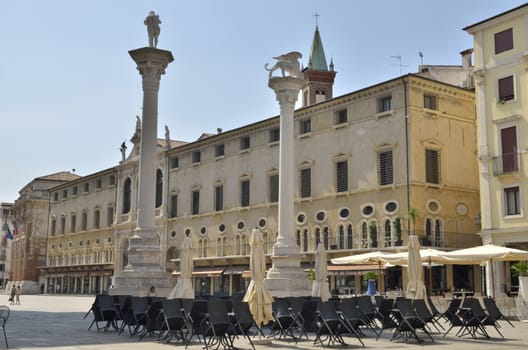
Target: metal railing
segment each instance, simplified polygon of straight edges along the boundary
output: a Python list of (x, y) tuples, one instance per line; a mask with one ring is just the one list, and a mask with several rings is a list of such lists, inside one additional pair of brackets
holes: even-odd
[(492, 157), (493, 167), (493, 172), (494, 176), (497, 176), (507, 174), (514, 173), (519, 171), (520, 157), (520, 153), (508, 153)]

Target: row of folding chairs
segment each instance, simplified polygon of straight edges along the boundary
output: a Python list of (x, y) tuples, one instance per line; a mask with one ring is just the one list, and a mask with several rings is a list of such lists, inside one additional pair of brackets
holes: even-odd
[(442, 316), (448, 323), (449, 327), (443, 336), (445, 336), (454, 328), (458, 328), (456, 335), (460, 337), (468, 335), (475, 339), (480, 335), (490, 339), (489, 334), (486, 329), (487, 325), (493, 327), (504, 340), (504, 337), (500, 331), (501, 326), (498, 320), (505, 320), (510, 326), (515, 327), (499, 309), (494, 299), (488, 297), (482, 299), (484, 308), (478, 298), (471, 297), (467, 297), (462, 299), (454, 298), (450, 301), (448, 307)]
[(180, 340), (188, 346), (195, 336), (199, 342), (203, 341), (206, 348), (221, 345), (225, 348), (234, 348), (233, 341), (240, 336), (245, 336), (253, 347), (250, 336), (255, 330), (262, 334), (262, 330), (256, 325), (249, 310), (248, 304), (238, 300), (206, 300), (153, 298), (147, 297), (97, 295), (90, 309), (85, 315), (85, 319), (91, 312), (94, 318), (88, 329), (90, 330), (95, 324), (97, 331), (114, 329), (121, 334), (126, 328), (131, 336), (138, 335), (141, 341), (146, 335), (157, 336), (157, 340), (164, 340), (168, 342), (175, 340)]

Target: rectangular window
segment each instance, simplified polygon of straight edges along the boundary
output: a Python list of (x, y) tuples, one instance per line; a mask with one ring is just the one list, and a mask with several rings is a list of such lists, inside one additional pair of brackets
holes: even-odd
[(520, 199), (519, 188), (520, 187), (516, 186), (515, 187), (511, 187), (507, 188), (504, 189), (505, 203), (505, 215), (518, 215), (521, 213), (520, 210)]
[(436, 96), (432, 95), (424, 95), (424, 108), (430, 109), (433, 110), (437, 110), (437, 105)]
[(63, 197), (62, 195), (63, 199), (66, 199), (68, 196), (68, 190), (66, 189), (64, 190), (63, 191)]
[(54, 201), (58, 201), (59, 197), (59, 193), (58, 192), (54, 192), (56, 193), (53, 193), (53, 199)]
[(106, 226), (108, 227), (112, 226), (113, 222), (114, 210), (112, 206), (108, 206), (110, 207), (107, 207), (107, 217)]
[(53, 235), (53, 237), (56, 233), (56, 220), (54, 217), (51, 221), (51, 229), (50, 227), (51, 235)]
[(241, 207), (245, 207), (249, 206), (250, 202), (250, 181), (248, 180), (242, 180), (240, 184), (240, 205)]
[(495, 42), (495, 54), (499, 54), (499, 53), (513, 49), (513, 33), (512, 28), (505, 30), (497, 33), (496, 32), (494, 36)]
[(346, 123), (348, 122), (347, 111), (347, 109), (343, 109), (338, 111), (335, 113), (335, 123), (336, 125)]
[(426, 182), (434, 184), (440, 184), (441, 177), (440, 168), (440, 152), (433, 150), (426, 150), (425, 155), (425, 160)]
[(378, 177), (379, 185), (383, 186), (384, 185), (394, 184), (393, 175), (393, 154), (392, 149), (388, 151), (378, 152)]
[(73, 196), (77, 196), (78, 194), (78, 187), (76, 186), (72, 188), (72, 194)]
[(194, 151), (192, 154), (192, 163), (200, 163), (201, 161), (201, 151)]
[(82, 227), (81, 227), (83, 231), (86, 231), (87, 229), (87, 223), (88, 217), (87, 212), (83, 212), (82, 214), (81, 223)]
[(392, 110), (392, 98), (391, 96), (387, 96), (387, 97), (380, 98), (378, 101), (378, 113), (386, 112)]
[(273, 174), (275, 175), (270, 175), (269, 180), (269, 201), (272, 203), (278, 202), (279, 196), (279, 175), (277, 174)]
[(199, 206), (200, 194), (199, 190), (194, 190), (196, 191), (192, 191), (191, 206), (191, 214), (194, 215), (198, 215), (199, 213)]
[(65, 234), (66, 221), (66, 217), (65, 216), (61, 216), (60, 225), (60, 230), (61, 234)]
[(346, 161), (342, 161), (336, 162), (336, 192), (347, 192), (348, 190), (348, 161), (344, 160)]
[(269, 131), (269, 142), (276, 142), (280, 140), (280, 129), (278, 128), (274, 128)]
[(499, 101), (503, 102), (507, 101), (512, 100), (515, 98), (514, 91), (514, 81), (513, 76), (509, 76), (498, 80), (498, 93)]
[(170, 207), (169, 216), (170, 218), (174, 218), (177, 217), (178, 200), (178, 196), (176, 195), (171, 195), (170, 198)]
[(114, 186), (115, 184), (115, 175), (110, 175), (109, 178), (109, 186)]
[(302, 134), (308, 133), (311, 132), (311, 119), (307, 118), (309, 119), (306, 119), (300, 120), (300, 129), (299, 133)]
[(224, 156), (225, 152), (225, 145), (223, 144), (219, 144), (215, 146), (215, 157), (219, 157)]
[(248, 136), (240, 138), (240, 150), (246, 150), (250, 148), (250, 138), (251, 137)]
[(72, 214), (71, 216), (70, 223), (70, 232), (75, 233), (76, 231), (76, 214)]
[(305, 169), (301, 169), (300, 174), (300, 194), (301, 198), (306, 198), (311, 197), (311, 168), (307, 168)]
[(179, 157), (175, 156), (175, 157), (170, 158), (170, 169), (175, 169), (179, 167)]
[(516, 171), (518, 170), (517, 159), (517, 151), (516, 130), (516, 126), (511, 127), (503, 128), (502, 127), (500, 136), (501, 136), (502, 163), (502, 173), (506, 173)]
[(223, 185), (219, 185), (215, 187), (215, 211), (222, 211), (223, 209)]
[(96, 189), (101, 189), (102, 187), (102, 181), (101, 179), (97, 179), (96, 182), (96, 186), (95, 184)]
[(84, 183), (84, 187), (83, 189), (84, 193), (90, 192), (89, 191), (90, 186), (89, 183)]
[(99, 229), (100, 227), (100, 211), (101, 210), (98, 209), (94, 210), (94, 227), (95, 229)]

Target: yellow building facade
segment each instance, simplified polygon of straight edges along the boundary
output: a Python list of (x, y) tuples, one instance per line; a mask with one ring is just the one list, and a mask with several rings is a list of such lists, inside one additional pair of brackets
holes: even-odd
[[(528, 99), (526, 93), (528, 82), (528, 4), (518, 7), (464, 28), (470, 34), (474, 37), (474, 49), (475, 61), (474, 76), (476, 88), (477, 134), (480, 184), (482, 236), (483, 242), (528, 249), (528, 222), (526, 218), (525, 208), (528, 201), (528, 164), (526, 164), (528, 144), (525, 136), (528, 131)], [(517, 282), (509, 273), (509, 263), (494, 263), (495, 285), (493, 289), (488, 281), (489, 290), (495, 289), (499, 294), (514, 290)]]

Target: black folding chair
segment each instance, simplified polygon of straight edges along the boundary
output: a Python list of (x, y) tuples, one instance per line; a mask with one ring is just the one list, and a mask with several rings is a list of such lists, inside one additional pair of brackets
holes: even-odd
[(233, 314), (231, 319), (234, 326), (235, 335), (240, 335), (245, 336), (254, 350), (254, 345), (250, 337), (256, 333), (251, 331), (254, 326), (257, 332), (264, 336), (264, 335), (260, 327), (256, 323), (250, 311), (248, 303), (242, 301), (236, 300), (232, 300), (232, 310)]
[(411, 336), (416, 339), (420, 344), (424, 341), (417, 335), (416, 331), (420, 329), (428, 336), (430, 340), (434, 342), (434, 340), (427, 329), (425, 321), (418, 315), (414, 309), (410, 300), (396, 300), (396, 306), (401, 317), (400, 323), (396, 329), (391, 340), (393, 340), (401, 336), (403, 336), (405, 340), (408, 340)]
[(205, 348), (206, 350), (213, 346), (217, 348), (222, 345), (226, 349), (234, 349), (233, 339), (236, 332), (230, 319), (228, 313), (228, 308), (226, 302), (218, 300), (220, 301), (208, 301), (207, 307), (208, 313), (203, 318), (200, 323), (201, 333), (204, 339)]
[(361, 329), (361, 327), (366, 327), (373, 331), (377, 336), (377, 333), (363, 318), (355, 302), (353, 302), (349, 299), (344, 299), (341, 304), (341, 315), (348, 327), (354, 330), (361, 336), (366, 336)]
[[(97, 295), (95, 300), (87, 314), (89, 314), (90, 310), (93, 314), (94, 318), (88, 329), (90, 330), (95, 323), (97, 331), (104, 330), (108, 330), (112, 326), (116, 329), (118, 329), (115, 319), (118, 313), (113, 297), (108, 295)], [(99, 327), (99, 322), (105, 322), (105, 326)]]
[(273, 301), (272, 308), (274, 320), (270, 324), (270, 336), (277, 338), (280, 340), (284, 338), (291, 337), (295, 341), (297, 341), (297, 336), (293, 333), (297, 325), (296, 321), (297, 321), (290, 311), (288, 301), (285, 299), (280, 299), (278, 298)]
[(133, 336), (139, 333), (140, 330), (145, 327), (147, 321), (146, 316), (149, 306), (146, 297), (140, 297), (132, 296), (130, 299), (130, 306), (124, 315), (123, 320), (120, 331), (121, 334), (125, 327), (127, 327), (129, 331), (130, 336)]
[(459, 327), (459, 331), (456, 333), (459, 334), (465, 327), (464, 322), (460, 316), (459, 312), (461, 304), (461, 299), (453, 298), (450, 302), (447, 309), (441, 316), (448, 322), (450, 326), (444, 334), (444, 338), (454, 327)]
[(187, 342), (186, 349), (190, 343), (192, 338), (196, 335), (200, 343), (200, 337), (202, 333), (201, 322), (208, 312), (208, 300), (197, 300), (183, 299), (182, 302), (182, 306), (189, 320), (189, 324), (191, 325), (191, 330), (189, 338)]
[(142, 331), (139, 335), (139, 340), (141, 340), (147, 335), (153, 336), (157, 335), (158, 338), (162, 337), (163, 329), (163, 320), (161, 316), (163, 307), (162, 302), (164, 298), (160, 298), (158, 299), (152, 299), (149, 305), (148, 309), (145, 314), (145, 324)]
[[(162, 313), (158, 316), (161, 320), (161, 331), (157, 340), (165, 339), (168, 344), (172, 339), (183, 340), (187, 345), (187, 338), (192, 327), (187, 318), (182, 307), (180, 299), (170, 299), (162, 301)], [(162, 333), (166, 330), (166, 334)]]
[(356, 303), (366, 323), (369, 324), (372, 329), (379, 328), (375, 321), (378, 315), (378, 313), (371, 300), (371, 296), (366, 295), (355, 298)]
[(0, 307), (0, 328), (1, 328), (3, 332), (6, 345), (6, 348), (8, 348), (8, 343), (6, 333), (6, 325), (10, 315), (10, 310), (8, 306), (4, 305), (3, 305), (1, 306)]
[(317, 307), (318, 301), (313, 299), (305, 299), (300, 310), (297, 314), (297, 319), (299, 334), (297, 341), (301, 339), (303, 335), (309, 340), (308, 332), (315, 332), (314, 322), (317, 316)]
[(413, 299), (412, 304), (418, 316), (426, 322), (426, 324), (427, 324), (431, 323), (438, 333), (440, 333), (440, 329), (437, 327), (441, 326), (435, 319), (432, 313), (426, 304), (424, 299)]
[(499, 309), (494, 299), (490, 297), (485, 297), (487, 298), (483, 298), (484, 305), (488, 315), (496, 321), (500, 320), (504, 320), (508, 323), (509, 323), (511, 327), (515, 328), (514, 326)]
[(349, 328), (337, 311), (334, 303), (330, 302), (319, 302), (317, 307), (318, 313), (315, 323), (316, 329), (316, 334), (313, 345), (319, 344), (324, 345), (326, 341), (328, 346), (338, 344), (343, 346), (347, 345), (342, 336), (342, 334), (354, 334), (364, 348), (364, 345), (358, 333)]
[(372, 327), (377, 336), (376, 339), (377, 341), (380, 337), (385, 329), (393, 329), (397, 328), (401, 320), (399, 313), (394, 313), (394, 299), (390, 298), (386, 298), (381, 301), (377, 311), (376, 317), (378, 321), (379, 321), (381, 325), (380, 329), (378, 334)]
[(485, 326), (493, 326), (502, 338), (504, 339), (504, 337), (500, 331), (497, 321), (492, 318), (487, 314), (485, 312), (480, 303), (478, 299), (471, 297), (465, 297), (461, 310), (461, 316), (464, 321), (465, 327), (473, 338), (476, 338), (476, 335), (479, 333), (487, 338), (491, 338), (490, 337), (486, 330)]

